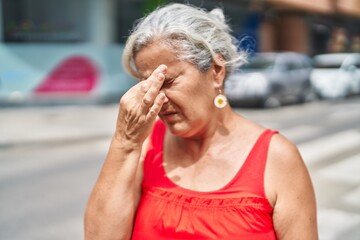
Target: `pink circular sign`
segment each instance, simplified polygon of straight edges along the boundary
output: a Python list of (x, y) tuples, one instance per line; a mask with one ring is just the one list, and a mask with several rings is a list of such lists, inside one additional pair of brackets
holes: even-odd
[(86, 93), (91, 91), (96, 85), (98, 76), (98, 72), (96, 67), (91, 60), (85, 57), (81, 56), (73, 56), (66, 59), (57, 66), (41, 83), (35, 90), (36, 93)]

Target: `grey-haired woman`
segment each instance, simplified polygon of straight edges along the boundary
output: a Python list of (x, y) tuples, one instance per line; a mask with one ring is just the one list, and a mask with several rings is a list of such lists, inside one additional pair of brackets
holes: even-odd
[(209, 12), (192, 6), (180, 4), (169, 4), (154, 11), (139, 22), (128, 39), (123, 55), (123, 63), (128, 72), (140, 81), (121, 98), (116, 128), (105, 162), (88, 202), (85, 215), (85, 239), (263, 239), (317, 239), (316, 208), (314, 193), (309, 174), (297, 149), (291, 142), (277, 132), (263, 127), (233, 112), (223, 95), (224, 83), (227, 76), (244, 62), (245, 55), (237, 50), (236, 40), (230, 35), (230, 30), (220, 9)]

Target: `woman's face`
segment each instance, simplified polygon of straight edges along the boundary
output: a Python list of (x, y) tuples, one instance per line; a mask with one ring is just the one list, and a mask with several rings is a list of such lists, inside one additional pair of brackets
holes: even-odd
[(167, 98), (159, 114), (159, 116), (168, 127), (173, 134), (183, 137), (200, 137), (206, 133), (206, 128), (212, 118), (216, 108), (213, 103), (213, 99), (216, 97), (217, 91), (212, 68), (206, 72), (202, 72), (191, 64), (177, 59), (174, 50), (168, 46), (154, 43), (148, 46), (138, 52), (135, 57), (135, 64), (144, 82), (150, 75), (160, 64), (164, 64), (168, 67), (166, 71), (164, 84), (161, 91), (164, 92)]

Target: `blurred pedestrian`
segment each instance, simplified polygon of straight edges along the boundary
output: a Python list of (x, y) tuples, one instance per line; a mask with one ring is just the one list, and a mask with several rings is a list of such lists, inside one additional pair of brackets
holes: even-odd
[(351, 47), (351, 51), (354, 53), (360, 53), (360, 36), (354, 36), (352, 39)]
[(332, 35), (329, 44), (329, 52), (334, 53), (339, 53), (346, 52), (348, 49), (348, 44), (349, 44), (348, 40), (347, 31), (343, 28), (335, 28), (332, 33)]
[(313, 187), (308, 172), (296, 147), (282, 135), (273, 130), (267, 129), (232, 111), (223, 94), (225, 78), (244, 61), (245, 56), (237, 51), (236, 41), (231, 35), (222, 10), (216, 9), (209, 12), (192, 6), (180, 4), (170, 4), (157, 9), (139, 22), (128, 39), (123, 53), (123, 63), (128, 72), (141, 80), (121, 98), (116, 128), (107, 157), (89, 200), (85, 215), (85, 239), (287, 239), (317, 239), (316, 210)]

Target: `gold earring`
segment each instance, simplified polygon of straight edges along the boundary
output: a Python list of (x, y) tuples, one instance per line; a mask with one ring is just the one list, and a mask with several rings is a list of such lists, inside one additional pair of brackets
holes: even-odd
[(227, 104), (227, 99), (222, 93), (221, 89), (219, 89), (219, 94), (215, 97), (214, 102), (215, 106), (218, 108), (222, 108), (226, 106)]

